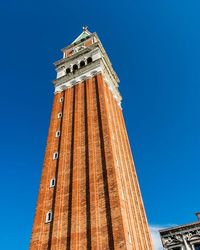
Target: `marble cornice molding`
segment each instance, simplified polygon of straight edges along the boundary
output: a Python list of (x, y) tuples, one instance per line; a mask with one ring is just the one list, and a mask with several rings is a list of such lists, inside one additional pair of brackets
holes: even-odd
[(97, 43), (94, 43), (94, 44), (79, 51), (69, 57), (63, 58), (55, 62), (54, 61), (54, 65), (56, 68), (60, 68), (58, 67), (61, 66), (64, 64), (75, 60), (81, 56), (86, 54), (87, 53), (94, 51), (94, 53), (96, 49), (98, 49)]
[(163, 232), (162, 234), (161, 232), (161, 237), (164, 248), (165, 249), (172, 249), (169, 247), (175, 247), (183, 245), (189, 245), (189, 248), (192, 243), (198, 242), (199, 244), (200, 238), (200, 227), (199, 223), (197, 224), (189, 225), (187, 229), (186, 226), (183, 226), (184, 229), (182, 230), (178, 227), (177, 231), (175, 232), (174, 233), (175, 228), (172, 230), (168, 230), (167, 233)]

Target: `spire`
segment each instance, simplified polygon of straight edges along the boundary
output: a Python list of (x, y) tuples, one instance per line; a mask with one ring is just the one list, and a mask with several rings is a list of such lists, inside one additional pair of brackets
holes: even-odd
[(83, 28), (83, 30), (81, 34), (72, 42), (72, 44), (76, 43), (82, 40), (83, 39), (87, 38), (86, 37), (91, 35), (91, 32), (89, 32), (88, 27), (89, 26), (83, 26), (82, 30)]

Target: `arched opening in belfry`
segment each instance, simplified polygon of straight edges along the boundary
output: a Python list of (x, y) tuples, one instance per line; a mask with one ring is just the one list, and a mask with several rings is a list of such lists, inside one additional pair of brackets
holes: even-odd
[(71, 72), (70, 68), (67, 68), (66, 70), (66, 74), (69, 74)]
[(85, 62), (83, 61), (81, 61), (80, 64), (80, 68), (84, 67), (85, 66)]
[(78, 65), (76, 64), (74, 65), (73, 66), (73, 73), (75, 73), (78, 69)]
[(92, 62), (92, 58), (90, 57), (88, 58), (87, 59), (87, 64), (93, 63)]

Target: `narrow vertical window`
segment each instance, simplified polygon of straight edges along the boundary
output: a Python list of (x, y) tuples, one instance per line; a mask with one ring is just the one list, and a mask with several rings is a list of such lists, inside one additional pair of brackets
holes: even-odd
[(117, 167), (119, 167), (119, 161), (117, 159), (116, 162)]
[(128, 233), (129, 239), (129, 243), (132, 244), (132, 241), (131, 236), (129, 231)]
[(46, 218), (45, 222), (48, 223), (52, 221), (52, 211), (51, 210), (46, 213)]
[(122, 200), (125, 200), (124, 192), (122, 190)]
[(60, 131), (58, 131), (60, 130), (56, 131), (56, 137), (59, 137), (60, 135)]
[(53, 155), (53, 160), (59, 159), (58, 158), (58, 152), (54, 152)]
[(67, 67), (66, 72), (67, 75), (71, 73), (71, 69), (69, 67), (68, 69)]
[(62, 117), (62, 113), (60, 111), (58, 114), (58, 119)]
[(56, 180), (54, 179), (56, 178), (54, 178), (50, 180), (50, 188), (55, 187)]
[(61, 104), (64, 100), (64, 98), (62, 96), (60, 99)]

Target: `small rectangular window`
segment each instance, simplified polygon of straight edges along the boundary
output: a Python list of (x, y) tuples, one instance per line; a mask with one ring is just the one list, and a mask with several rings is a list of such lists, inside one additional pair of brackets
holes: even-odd
[(119, 167), (119, 161), (117, 159), (116, 162), (117, 167)]
[(62, 96), (60, 99), (61, 104), (64, 100), (64, 98)]
[(58, 131), (60, 130), (56, 131), (56, 137), (59, 137), (60, 135), (60, 131)]
[(132, 244), (132, 241), (131, 236), (129, 231), (128, 233), (129, 239), (129, 243)]
[(50, 188), (55, 187), (55, 178), (54, 178), (50, 180)]
[(58, 119), (62, 117), (62, 113), (60, 111), (58, 114)]
[(52, 221), (52, 211), (48, 211), (46, 214), (46, 218), (45, 222), (48, 223)]
[(53, 155), (53, 160), (59, 159), (58, 158), (58, 152), (54, 152)]
[(124, 192), (122, 190), (122, 199), (125, 200)]

